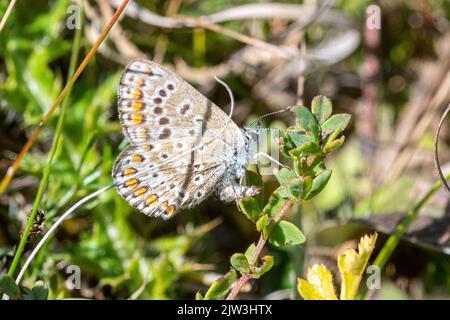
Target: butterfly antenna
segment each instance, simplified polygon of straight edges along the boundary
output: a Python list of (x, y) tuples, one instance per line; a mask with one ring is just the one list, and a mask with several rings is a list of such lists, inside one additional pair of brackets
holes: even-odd
[(226, 129), (230, 121), (231, 121), (234, 110), (234, 104), (235, 106), (234, 97), (232, 91), (228, 85), (222, 80), (216, 76), (214, 76), (215, 80), (220, 84), (223, 86), (224, 86), (228, 93), (230, 98), (230, 110), (228, 118), (226, 123), (217, 137), (221, 135)]
[(94, 192), (83, 198), (76, 203), (71, 207), (60, 217), (57, 220), (51, 227), (37, 245), (27, 259), (20, 272), (16, 280), (16, 284), (19, 284), (25, 272), (32, 261), (42, 247), (49, 238), (54, 232), (61, 223), (66, 219), (79, 207), (93, 198), (115, 186), (116, 184), (114, 183), (110, 185)]
[(292, 106), (289, 106), (281, 110), (268, 113), (259, 117), (250, 124), (251, 127), (255, 122), (259, 122), (260, 120), (261, 119), (275, 114), (282, 113), (288, 111), (290, 111), (291, 107)]

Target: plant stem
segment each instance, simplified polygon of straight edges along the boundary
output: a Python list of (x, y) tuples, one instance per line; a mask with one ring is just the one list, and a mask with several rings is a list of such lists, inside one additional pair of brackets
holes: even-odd
[(30, 265), (34, 258), (46, 242), (50, 237), (56, 230), (59, 225), (64, 221), (77, 209), (82, 205), (92, 199), (96, 197), (100, 194), (106, 191), (115, 186), (116, 185), (112, 184), (108, 186), (98, 190), (81, 199), (71, 207), (57, 219), (37, 245), (29, 256), (19, 273), (16, 280), (16, 284), (19, 284), (29, 265)]
[[(416, 204), (410, 209), (405, 217), (397, 227), (394, 233), (390, 235), (388, 239), (374, 261), (374, 265), (379, 267), (381, 271), (385, 266), (401, 239), (404, 234), (416, 217), (418, 213), (422, 208), (427, 201), (440, 189), (442, 185), (441, 181), (439, 181), (434, 184)], [(368, 290), (367, 286), (363, 286), (362, 291), (361, 297), (365, 296)], [(445, 176), (446, 180), (450, 178), (450, 174)]]
[(16, 0), (11, 0), (9, 4), (5, 13), (0, 22), (0, 32), (2, 31), (16, 3)]
[[(288, 200), (276, 215), (272, 219), (272, 223), (270, 223), (267, 231), (267, 235), (266, 239), (261, 231), (259, 240), (252, 255), (249, 259), (250, 266), (254, 265), (256, 264), (269, 236), (272, 231), (274, 227), (281, 219), (287, 211), (293, 204), (293, 200)], [(243, 287), (252, 277), (250, 273), (244, 273), (237, 281), (234, 285), (232, 289), (226, 298), (226, 300), (234, 300), (237, 296)]]
[[(14, 258), (8, 272), (8, 275), (13, 276), (17, 267), (25, 247), (30, 232), (32, 227), (49, 178), (50, 174), (51, 174), (53, 161), (61, 141), (62, 131), (64, 124), (67, 107), (71, 89), (70, 87), (61, 105), (61, 112), (59, 116), (55, 133), (55, 137), (52, 144), (49, 157), (40, 183), (30, 216), (29, 216), (25, 230), (22, 235), (17, 249), (15, 253)], [(67, 84), (69, 81), (73, 74), (74, 74), (80, 47), (81, 33), (82, 28), (77, 28), (75, 32), (67, 79)], [(84, 6), (82, 4), (81, 9), (81, 19), (83, 19), (84, 14), (83, 10)]]

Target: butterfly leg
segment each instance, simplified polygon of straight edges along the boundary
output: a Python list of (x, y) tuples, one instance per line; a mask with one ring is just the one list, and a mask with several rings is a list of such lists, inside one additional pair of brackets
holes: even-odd
[(228, 185), (223, 188), (217, 190), (216, 195), (221, 201), (228, 202), (237, 201), (242, 198), (255, 196), (259, 194), (261, 190), (258, 186), (243, 186), (237, 183), (233, 183)]

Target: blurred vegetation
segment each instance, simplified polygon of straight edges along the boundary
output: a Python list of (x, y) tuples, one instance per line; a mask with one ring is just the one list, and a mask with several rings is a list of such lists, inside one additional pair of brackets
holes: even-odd
[[(356, 246), (361, 235), (371, 230), (378, 230), (378, 240), (373, 257), (404, 215), (437, 179), (433, 172), (433, 136), (440, 114), (450, 100), (449, 73), (450, 2), (443, 0), (380, 0), (382, 27), (379, 33), (381, 41), (374, 52), (380, 68), (375, 78), (366, 78), (364, 68), (368, 52), (363, 42), (346, 58), (330, 65), (315, 61), (301, 78), (305, 80), (303, 93), (298, 97), (298, 76), (286, 76), (275, 66), (247, 64), (222, 76), (232, 89), (237, 103), (235, 121), (242, 126), (257, 117), (293, 104), (300, 98), (308, 106), (313, 96), (322, 94), (331, 98), (336, 111), (354, 115), (345, 146), (326, 162), (333, 174), (327, 186), (320, 195), (289, 212), (286, 218), (302, 228), (307, 240), (303, 247), (280, 248), (269, 245), (267, 251), (276, 261), (272, 269), (241, 295), (246, 298), (297, 298), (297, 277), (306, 278), (307, 266), (323, 263), (337, 276), (336, 261), (342, 250)], [(212, 199), (167, 221), (147, 217), (135, 211), (111, 189), (79, 209), (75, 217), (67, 221), (39, 254), (24, 278), (23, 285), (32, 288), (39, 279), (49, 287), (49, 299), (77, 297), (93, 299), (193, 299), (197, 291), (207, 289), (216, 278), (229, 270), (229, 257), (236, 252), (244, 252), (257, 237), (256, 229), (234, 205), (225, 205)], [(123, 66), (135, 55), (140, 54), (171, 66), (219, 106), (227, 106), (229, 98), (214, 81), (208, 81), (202, 70), (228, 62), (240, 50), (245, 44), (222, 33), (199, 28), (162, 28), (125, 15), (120, 22), (120, 35), (110, 35), (75, 84), (70, 96), (61, 140), (40, 208), (45, 214), (44, 231), (71, 205), (89, 193), (111, 184), (111, 167), (125, 144), (117, 118), (116, 91)], [(0, 36), (0, 173), (2, 177), (66, 82), (75, 30), (66, 27), (74, 1), (22, 1), (18, 0)], [(448, 197), (439, 191), (425, 206), (383, 272), (381, 289), (370, 297), (390, 299), (450, 298), (450, 217)], [(0, 274), (7, 272), (35, 197), (54, 137), (58, 110), (44, 128), (5, 193), (0, 196)], [(224, 27), (281, 47), (295, 41), (288, 37), (276, 38), (292, 26), (292, 20), (270, 18), (239, 20), (219, 23)], [(204, 16), (251, 1), (153, 1), (132, 1), (159, 15)], [(107, 22), (108, 1), (86, 1), (86, 18), (83, 29), (78, 60), (82, 60)], [(334, 1), (333, 9), (348, 16), (364, 41), (366, 10), (371, 1)], [(318, 47), (325, 38), (334, 38), (335, 30), (314, 22), (305, 30), (306, 49)], [(365, 88), (370, 81), (376, 86), (376, 118), (365, 112)], [(280, 113), (264, 119), (264, 127), (286, 128), (292, 124), (290, 114)], [(81, 289), (67, 289), (69, 265), (78, 265), (81, 271)], [(441, 145), (442, 162), (448, 162), (449, 131), (443, 128)], [(277, 186), (276, 177), (264, 176), (266, 201)], [(370, 122), (377, 124), (376, 137), (370, 141), (363, 133)], [(30, 237), (24, 257), (36, 244), (42, 235), (38, 232)], [(0, 16), (5, 12), (9, 1), (1, 1)], [(280, 1), (280, 3), (299, 4), (303, 1)], [(38, 285), (34, 294), (41, 292)]]

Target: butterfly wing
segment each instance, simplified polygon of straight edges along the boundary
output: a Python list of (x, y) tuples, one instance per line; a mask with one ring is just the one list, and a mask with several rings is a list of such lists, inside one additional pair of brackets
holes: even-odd
[[(127, 65), (121, 78), (118, 92), (119, 98), (119, 115), (124, 135), (130, 140), (133, 145), (142, 145), (152, 141), (167, 139), (178, 139), (195, 128), (201, 127), (203, 137), (211, 137), (227, 123), (227, 115), (218, 107), (180, 77), (167, 69), (153, 62), (142, 59), (135, 59)], [(231, 120), (222, 139), (229, 142), (239, 139), (239, 143), (243, 143), (243, 137), (238, 127)]]
[(205, 156), (197, 156), (194, 152), (178, 157), (172, 162), (162, 161), (161, 152), (169, 154), (177, 154), (174, 149), (176, 147), (164, 142), (160, 150), (148, 148), (148, 145), (140, 146), (128, 146), (119, 157), (113, 169), (113, 176), (118, 193), (134, 207), (145, 214), (151, 216), (160, 216), (166, 219), (171, 217), (178, 212), (186, 208), (190, 208), (197, 205), (210, 195), (218, 181), (224, 173), (225, 167), (222, 162), (212, 157), (210, 154), (223, 153), (221, 145), (218, 141), (214, 141), (207, 145), (207, 149), (200, 151)]
[[(232, 159), (234, 150), (244, 147), (244, 139), (240, 130), (232, 121), (228, 121), (226, 114), (186, 82), (172, 72), (153, 62), (141, 59), (135, 59), (127, 66), (121, 78), (119, 89), (119, 116), (124, 134), (132, 144), (125, 149), (116, 161), (113, 171), (113, 177), (119, 194), (133, 206), (147, 215), (169, 218), (182, 209), (195, 206), (209, 196), (227, 168), (227, 164)], [(224, 127), (227, 123), (227, 128), (220, 136), (216, 136)], [(201, 149), (191, 150), (207, 141)]]

